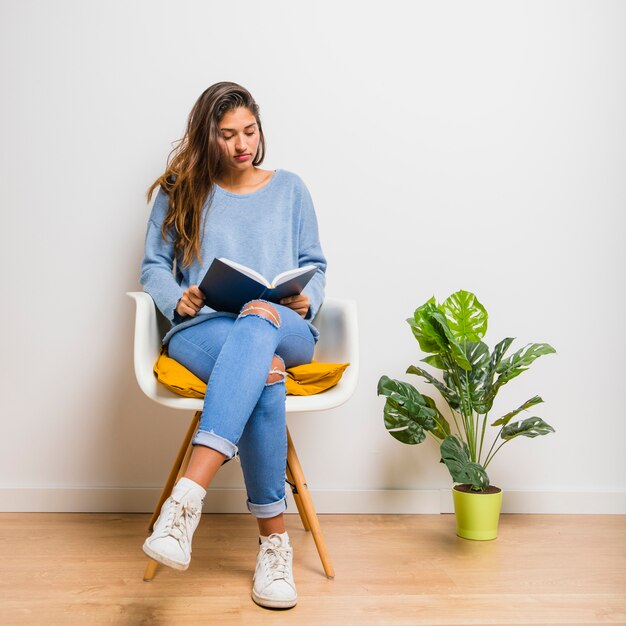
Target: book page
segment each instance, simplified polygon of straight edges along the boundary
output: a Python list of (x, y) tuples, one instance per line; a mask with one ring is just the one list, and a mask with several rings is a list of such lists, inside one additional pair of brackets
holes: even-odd
[(223, 257), (220, 257), (219, 260), (233, 268), (239, 271), (243, 274), (257, 281), (265, 286), (269, 288), (271, 287), (270, 283), (260, 274), (254, 270), (248, 267)]
[(299, 276), (313, 269), (317, 269), (317, 266), (310, 264), (309, 265), (294, 269), (283, 272), (277, 275), (269, 286), (273, 288), (280, 285), (285, 282), (297, 276)]

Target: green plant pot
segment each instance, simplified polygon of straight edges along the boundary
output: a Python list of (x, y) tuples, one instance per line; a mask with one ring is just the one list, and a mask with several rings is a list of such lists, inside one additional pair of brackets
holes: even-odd
[(452, 488), (458, 536), (469, 540), (492, 540), (497, 538), (499, 518), (502, 500), (502, 490), (498, 488), (496, 493), (469, 493), (458, 490), (456, 486)]

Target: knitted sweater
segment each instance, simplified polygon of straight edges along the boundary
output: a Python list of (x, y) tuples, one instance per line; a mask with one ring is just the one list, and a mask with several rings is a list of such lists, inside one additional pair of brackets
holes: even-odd
[(161, 227), (168, 209), (168, 195), (159, 187), (148, 222), (145, 243), (145, 253), (141, 266), (140, 283), (172, 326), (163, 339), (163, 345), (167, 345), (172, 335), (182, 329), (214, 316), (237, 317), (234, 313), (218, 312), (206, 305), (193, 317), (181, 317), (174, 311), (178, 302), (189, 285), (198, 285), (215, 257), (224, 257), (252, 268), (270, 280), (280, 272), (313, 263), (319, 269), (302, 292), (309, 297), (310, 307), (305, 318), (316, 342), (320, 334), (311, 323), (324, 299), (326, 260), (320, 245), (316, 215), (309, 191), (299, 176), (286, 170), (277, 169), (269, 183), (257, 191), (246, 194), (234, 194), (215, 184), (203, 207), (201, 241), (201, 264), (196, 258), (189, 267), (174, 266), (174, 247), (170, 229), (167, 242), (161, 236)]

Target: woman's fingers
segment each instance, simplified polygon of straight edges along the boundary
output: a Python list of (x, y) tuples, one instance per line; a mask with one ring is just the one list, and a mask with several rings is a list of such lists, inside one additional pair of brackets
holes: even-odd
[(197, 310), (186, 302), (185, 296), (183, 296), (179, 302), (176, 309), (180, 316), (189, 316), (193, 317), (197, 312)]
[(309, 307), (309, 297), (303, 294), (298, 295), (281, 299), (280, 304), (281, 304), (290, 308), (297, 312), (300, 316), (305, 317), (308, 311)]
[(202, 293), (196, 285), (194, 285), (185, 290), (176, 308), (179, 315), (194, 317), (199, 310), (203, 307), (205, 298)]
[(197, 307), (198, 311), (203, 305), (205, 300), (204, 296), (197, 286), (194, 285), (188, 288), (185, 292), (189, 299), (192, 304)]

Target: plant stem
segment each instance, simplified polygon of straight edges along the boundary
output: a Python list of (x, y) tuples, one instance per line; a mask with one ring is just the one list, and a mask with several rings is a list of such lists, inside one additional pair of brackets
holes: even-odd
[(459, 396), (460, 402), (462, 409), (460, 413), (463, 421), (464, 427), (465, 440), (469, 443), (468, 426), (468, 421), (467, 408), (465, 405), (465, 398), (459, 376), (458, 375), (456, 364), (452, 358), (452, 361), (450, 369), (453, 373), (453, 377), (457, 386), (457, 391)]
[(450, 408), (453, 414), (454, 419), (459, 435), (461, 439), (464, 432), (467, 439), (467, 430), (466, 421), (463, 408), (463, 396), (460, 384), (460, 380), (456, 374), (456, 366), (453, 360), (448, 358), (447, 354), (444, 360), (444, 362), (448, 369), (452, 374), (453, 381), (456, 385), (456, 389), (459, 400), (459, 414), (463, 423), (463, 433), (460, 429), (454, 413), (451, 407)]
[(439, 439), (430, 431), (424, 431), (426, 432), (439, 444), (441, 443)]
[(453, 418), (457, 431), (460, 435), (461, 431), (461, 428), (460, 430), (458, 422), (457, 420), (456, 413), (452, 408), (446, 400), (446, 402), (450, 410), (450, 412)]
[(489, 411), (484, 415), (483, 420), (481, 436), (478, 458), (477, 462), (480, 463), (480, 457), (482, 456), (482, 452), (483, 444), (485, 433), (487, 421), (487, 419)]
[[(477, 462), (476, 455), (476, 428), (477, 424), (474, 423), (474, 412), (471, 400), (471, 392), (468, 398), (469, 411), (468, 420), (470, 427), (470, 432), (468, 436), (468, 441), (470, 452), (470, 457), (473, 462)], [(467, 370), (465, 370), (465, 389), (469, 392), (470, 388), (469, 383), (469, 378)]]
[[(439, 420), (435, 417), (433, 417), (433, 419), (441, 431), (445, 433), (445, 429), (443, 428), (443, 424), (439, 422)], [(432, 431), (426, 431), (430, 433)], [(433, 435), (436, 439), (437, 439), (435, 435)]]
[(493, 453), (490, 458), (487, 459), (484, 466), (484, 469), (486, 469), (491, 460), (495, 457), (496, 454), (499, 450), (504, 444), (508, 443), (508, 440), (504, 440)]
[[(494, 447), (495, 446), (502, 431), (503, 425), (500, 430), (497, 434), (494, 440), (486, 457), (486, 461), (488, 460)], [(486, 466), (487, 465), (482, 466), (485, 468)]]

